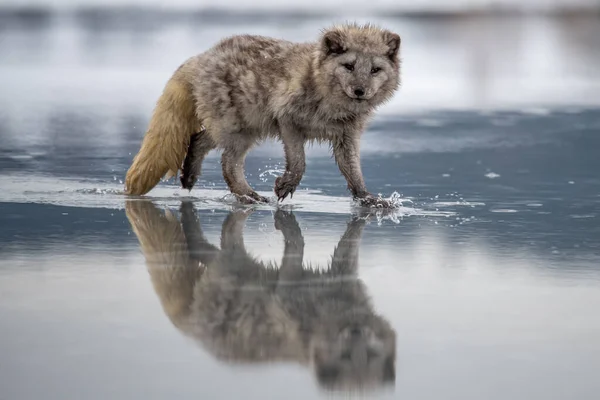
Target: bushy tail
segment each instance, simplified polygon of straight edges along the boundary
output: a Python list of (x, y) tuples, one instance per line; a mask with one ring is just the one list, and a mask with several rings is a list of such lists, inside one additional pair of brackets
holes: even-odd
[(194, 103), (191, 86), (185, 79), (176, 72), (166, 85), (157, 103), (140, 149), (126, 175), (125, 193), (132, 195), (141, 195), (145, 194), (155, 187), (164, 175), (174, 176), (182, 166), (189, 144), (191, 135), (200, 130), (200, 123), (195, 116)]

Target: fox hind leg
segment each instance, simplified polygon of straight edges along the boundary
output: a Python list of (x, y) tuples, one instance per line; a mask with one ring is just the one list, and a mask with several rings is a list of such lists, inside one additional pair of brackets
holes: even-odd
[(201, 169), (203, 161), (207, 154), (216, 147), (216, 144), (204, 128), (203, 130), (191, 136), (186, 157), (183, 164), (180, 180), (183, 188), (190, 190), (192, 189), (201, 173)]
[(252, 141), (239, 135), (235, 135), (241, 137), (231, 138), (230, 139), (224, 149), (222, 156), (222, 166), (223, 176), (230, 190), (238, 199), (241, 203), (268, 203), (269, 199), (256, 193), (248, 183), (244, 175), (244, 166), (247, 153), (253, 145)]

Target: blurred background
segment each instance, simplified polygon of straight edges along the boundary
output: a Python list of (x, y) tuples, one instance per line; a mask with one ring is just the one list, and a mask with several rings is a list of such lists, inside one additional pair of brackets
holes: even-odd
[[(333, 23), (350, 20), (374, 22), (398, 32), (402, 36), (403, 87), (394, 100), (381, 108), (378, 118), (420, 115), (437, 111), (468, 111), (513, 110), (540, 115), (555, 110), (570, 112), (597, 106), (600, 100), (600, 0), (431, 0), (397, 1), (389, 0), (257, 1), (221, 0), (217, 2), (184, 0), (3, 0), (0, 5), (0, 157), (9, 157), (3, 168), (22, 170), (24, 166), (15, 161), (41, 157), (51, 148), (56, 157), (63, 151), (71, 152), (94, 148), (94, 153), (126, 157), (110, 166), (121, 179), (139, 143), (153, 106), (168, 78), (185, 59), (208, 48), (222, 37), (238, 33), (256, 33), (300, 41), (315, 40), (320, 29)], [(410, 142), (403, 149), (423, 146)], [(424, 120), (425, 124), (439, 124), (435, 121)]]

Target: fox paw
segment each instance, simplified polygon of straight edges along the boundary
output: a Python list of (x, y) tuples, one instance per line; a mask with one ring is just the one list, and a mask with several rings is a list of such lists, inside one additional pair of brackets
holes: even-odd
[(284, 175), (277, 178), (275, 182), (274, 191), (277, 196), (278, 201), (282, 201), (289, 195), (291, 199), (297, 187), (298, 183), (290, 179), (286, 172)]
[(395, 206), (389, 201), (369, 194), (365, 196), (355, 199), (360, 206), (374, 208), (392, 208)]
[(237, 200), (241, 203), (247, 205), (261, 203), (269, 203), (269, 199), (266, 197), (262, 196), (255, 192), (253, 192), (248, 194), (242, 195), (236, 195)]
[(180, 178), (181, 184), (183, 189), (186, 189), (191, 191), (197, 180), (197, 176), (193, 175), (188, 175), (184, 174), (180, 176)]

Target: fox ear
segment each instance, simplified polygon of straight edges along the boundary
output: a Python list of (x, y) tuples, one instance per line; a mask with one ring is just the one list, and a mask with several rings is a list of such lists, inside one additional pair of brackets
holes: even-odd
[(324, 50), (327, 55), (334, 54), (341, 54), (346, 53), (347, 49), (344, 43), (344, 39), (342, 34), (338, 31), (331, 30), (324, 34), (322, 42)]
[(384, 35), (384, 39), (388, 47), (388, 50), (386, 54), (393, 62), (395, 60), (398, 54), (400, 46), (401, 40), (400, 36), (397, 33), (388, 32)]

